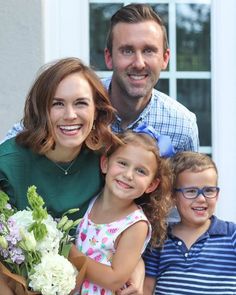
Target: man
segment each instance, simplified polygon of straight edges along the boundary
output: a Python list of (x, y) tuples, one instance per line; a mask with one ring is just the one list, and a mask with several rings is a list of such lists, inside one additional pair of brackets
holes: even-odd
[[(107, 38), (107, 46), (105, 49), (105, 61), (108, 69), (113, 70), (112, 77), (104, 80), (104, 85), (108, 89), (112, 105), (117, 109), (117, 116), (112, 126), (113, 132), (121, 132), (127, 129), (133, 129), (141, 122), (151, 126), (160, 134), (170, 136), (173, 145), (176, 151), (190, 150), (197, 151), (199, 143), (198, 138), (198, 130), (196, 122), (196, 116), (175, 100), (164, 94), (154, 89), (160, 75), (161, 70), (165, 70), (168, 64), (170, 53), (168, 46), (166, 31), (162, 21), (149, 5), (142, 4), (131, 4), (123, 7), (114, 14), (111, 19), (110, 27)], [(14, 136), (22, 130), (22, 126), (18, 123), (7, 133), (7, 138)], [(136, 294), (141, 294), (132, 284), (129, 288), (122, 291), (121, 295)], [(140, 277), (140, 268), (136, 270), (136, 277)]]
[[(190, 150), (197, 151), (199, 145), (198, 134), (198, 130), (196, 122), (196, 116), (175, 100), (164, 94), (158, 91), (154, 88), (159, 78), (161, 70), (166, 69), (170, 55), (165, 27), (159, 16), (154, 12), (150, 6), (143, 4), (131, 4), (121, 8), (111, 17), (110, 27), (107, 38), (107, 45), (105, 49), (105, 60), (107, 67), (113, 71), (112, 77), (104, 80), (104, 85), (108, 89), (112, 105), (117, 109), (117, 116), (115, 121), (112, 126), (113, 132), (121, 132), (127, 129), (133, 129), (141, 122), (151, 125), (160, 134), (170, 136), (173, 145), (176, 151)], [(7, 138), (14, 136), (23, 128), (18, 122), (7, 134)]]
[(166, 31), (163, 22), (150, 6), (143, 4), (130, 4), (117, 11), (111, 18), (110, 28), (107, 38), (107, 46), (105, 50), (105, 61), (108, 68), (114, 71), (111, 78), (105, 80), (104, 83), (109, 92), (112, 105), (116, 108), (118, 115), (112, 127), (115, 132), (121, 132), (128, 128), (134, 128), (141, 122), (151, 125), (159, 133), (165, 135), (169, 135), (171, 139), (176, 151), (191, 150), (197, 151), (199, 143), (198, 138), (198, 131), (195, 115), (189, 111), (182, 105), (175, 100), (156, 90), (154, 88), (159, 78), (161, 70), (165, 70), (168, 64), (170, 53), (168, 46)]

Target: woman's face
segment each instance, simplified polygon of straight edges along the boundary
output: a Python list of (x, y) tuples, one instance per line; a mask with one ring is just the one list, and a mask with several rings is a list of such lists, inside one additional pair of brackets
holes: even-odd
[(83, 143), (88, 136), (92, 128), (95, 117), (95, 107), (92, 88), (88, 82), (81, 73), (72, 73), (61, 81), (58, 86), (50, 110), (50, 117), (54, 132), (56, 145), (55, 150), (58, 152), (62, 151), (73, 152), (79, 152)]

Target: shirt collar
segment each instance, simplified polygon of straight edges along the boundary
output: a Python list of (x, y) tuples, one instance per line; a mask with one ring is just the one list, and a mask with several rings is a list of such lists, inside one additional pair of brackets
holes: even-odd
[[(214, 215), (209, 219), (211, 219), (211, 223), (209, 229), (198, 239), (204, 238), (207, 236), (226, 236), (228, 231), (226, 222), (223, 221), (219, 219), (215, 216)], [(171, 229), (174, 224), (175, 223), (173, 223), (168, 226), (168, 230), (167, 232), (169, 237), (174, 238), (175, 238), (171, 233)]]
[(209, 235), (226, 235), (228, 230), (227, 227), (227, 226), (226, 222), (223, 221), (219, 219), (215, 216), (213, 215), (211, 218), (211, 224), (208, 230)]

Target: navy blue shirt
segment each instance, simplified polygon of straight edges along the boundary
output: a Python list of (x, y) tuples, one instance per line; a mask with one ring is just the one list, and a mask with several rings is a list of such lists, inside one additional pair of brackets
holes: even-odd
[(192, 295), (196, 294), (205, 295), (229, 295), (236, 294), (236, 224), (220, 220), (213, 216), (211, 219), (211, 224), (208, 230), (188, 249), (183, 241), (173, 236), (169, 229), (168, 237), (162, 249), (152, 249), (148, 248), (144, 254), (144, 259), (146, 267), (146, 276), (155, 277), (157, 280), (155, 294), (162, 295)]

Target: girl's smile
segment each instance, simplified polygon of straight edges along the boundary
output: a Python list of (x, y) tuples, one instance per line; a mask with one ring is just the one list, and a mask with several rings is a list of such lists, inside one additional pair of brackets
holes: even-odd
[(148, 193), (155, 189), (160, 182), (155, 178), (157, 169), (157, 162), (154, 154), (142, 146), (137, 146), (133, 144), (127, 144), (119, 148), (108, 158), (102, 156), (101, 164), (102, 172), (106, 174), (106, 185), (109, 197), (113, 197), (132, 200), (137, 198), (141, 196), (145, 193)]

